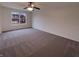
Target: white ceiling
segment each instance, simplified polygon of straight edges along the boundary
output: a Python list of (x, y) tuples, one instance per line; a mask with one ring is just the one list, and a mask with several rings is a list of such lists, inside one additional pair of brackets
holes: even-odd
[[(27, 6), (27, 2), (0, 2), (0, 5), (3, 6), (10, 8), (16, 9), (20, 9), (23, 10), (23, 8)], [(36, 3), (35, 4), (36, 6)]]
[(24, 3), (18, 2), (0, 2), (0, 6), (1, 5), (5, 7), (16, 9), (23, 9), (27, 4), (25, 1)]
[[(58, 7), (71, 6), (75, 5), (79, 6), (79, 2), (36, 2), (35, 4), (36, 6), (41, 8), (41, 6), (50, 7)], [(7, 7), (16, 9), (20, 9), (23, 10), (23, 8), (27, 6), (27, 2), (0, 2), (0, 5)]]

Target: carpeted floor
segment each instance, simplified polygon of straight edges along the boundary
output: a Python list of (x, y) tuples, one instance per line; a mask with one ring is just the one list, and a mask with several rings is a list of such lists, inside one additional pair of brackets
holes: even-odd
[(79, 43), (75, 41), (70, 40), (56, 35), (50, 34), (46, 32), (41, 31), (36, 29), (28, 28), (30, 29), (24, 29), (18, 30), (7, 32), (4, 33), (0, 35), (0, 56), (3, 57), (75, 57), (79, 56)]

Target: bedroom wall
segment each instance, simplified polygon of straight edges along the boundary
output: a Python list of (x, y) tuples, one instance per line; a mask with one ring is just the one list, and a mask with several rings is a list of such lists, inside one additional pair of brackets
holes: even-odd
[(77, 41), (79, 41), (79, 3), (54, 3), (50, 2), (52, 3), (48, 2), (50, 3), (45, 4), (47, 3), (43, 4), (40, 4), (40, 6), (41, 10), (39, 11), (34, 12), (33, 15), (33, 28), (48, 32), (54, 34), (64, 37)]
[(2, 14), (1, 10), (2, 11), (1, 5), (0, 7), (0, 34), (2, 32), (1, 27), (1, 23), (2, 17), (1, 13)]
[[(2, 20), (1, 18), (2, 22), (1, 20), (2, 26), (1, 24), (2, 29), (1, 27), (2, 31), (6, 31), (15, 29), (24, 28), (32, 27), (31, 17), (31, 13), (29, 12), (24, 11), (15, 9), (13, 9), (5, 7), (0, 7), (2, 10), (0, 12), (2, 12), (0, 15), (2, 15)], [(13, 25), (11, 22), (11, 12), (21, 12), (19, 13), (23, 12), (21, 13), (26, 13), (27, 17), (26, 16), (27, 20), (26, 18), (26, 23), (24, 24), (17, 25), (19, 24)]]

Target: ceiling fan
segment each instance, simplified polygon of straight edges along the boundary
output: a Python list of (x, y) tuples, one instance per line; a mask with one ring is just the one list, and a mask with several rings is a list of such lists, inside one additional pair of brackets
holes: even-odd
[(35, 2), (28, 2), (28, 6), (23, 9), (27, 9), (29, 11), (34, 11), (34, 9), (40, 10), (40, 8), (36, 7), (34, 3)]

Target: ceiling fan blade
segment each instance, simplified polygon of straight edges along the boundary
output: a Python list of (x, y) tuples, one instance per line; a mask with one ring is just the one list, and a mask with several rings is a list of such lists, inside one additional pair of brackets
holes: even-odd
[(40, 8), (36, 7), (33, 8), (40, 10)]
[(27, 9), (27, 7), (23, 8), (26, 9)]

